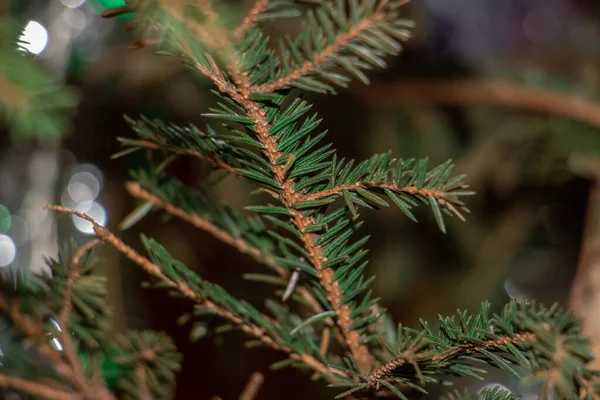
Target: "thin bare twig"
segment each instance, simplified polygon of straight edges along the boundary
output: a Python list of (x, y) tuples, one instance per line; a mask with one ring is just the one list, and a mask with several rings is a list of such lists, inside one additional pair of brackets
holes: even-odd
[(600, 128), (600, 105), (580, 97), (555, 92), (545, 89), (520, 86), (507, 82), (498, 81), (494, 82), (461, 81), (439, 82), (418, 82), (408, 81), (406, 82), (384, 83), (374, 84), (367, 88), (357, 88), (353, 90), (368, 103), (380, 106), (388, 105), (415, 104), (432, 104), (478, 106), (490, 105), (550, 114), (582, 122)]
[(264, 381), (264, 377), (262, 373), (254, 372), (251, 376), (248, 382), (240, 396), (238, 400), (254, 400)]

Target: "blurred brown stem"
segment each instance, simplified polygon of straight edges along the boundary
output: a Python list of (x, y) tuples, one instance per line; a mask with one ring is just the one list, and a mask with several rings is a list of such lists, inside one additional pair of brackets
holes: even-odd
[(595, 176), (596, 181), (590, 190), (587, 213), (585, 220), (585, 227), (578, 268), (571, 292), (570, 308), (575, 316), (582, 319), (582, 332), (591, 339), (591, 347), (596, 357), (589, 366), (594, 369), (600, 369), (600, 360), (598, 356), (600, 352), (600, 315), (598, 311), (600, 304), (600, 168), (597, 160), (592, 160), (588, 165)]
[(378, 105), (425, 104), (460, 105), (471, 106), (492, 105), (544, 113), (558, 116), (586, 123), (593, 126), (600, 127), (600, 105), (580, 97), (556, 92), (547, 89), (527, 87), (507, 82), (461, 81), (452, 81), (430, 82), (403, 81), (399, 82), (373, 84), (369, 87), (358, 87), (353, 91), (360, 95), (366, 102)]
[(264, 375), (258, 372), (254, 372), (251, 376), (248, 382), (238, 400), (254, 400), (264, 381)]

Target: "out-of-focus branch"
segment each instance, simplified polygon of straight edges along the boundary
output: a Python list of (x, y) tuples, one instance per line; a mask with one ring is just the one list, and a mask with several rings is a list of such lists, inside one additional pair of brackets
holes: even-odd
[(141, 400), (151, 400), (152, 398), (150, 391), (148, 387), (147, 378), (143, 363), (139, 363), (136, 365), (135, 372), (137, 381), (140, 392), (140, 396)]
[(585, 227), (577, 272), (572, 288), (570, 302), (570, 308), (575, 316), (582, 319), (582, 332), (591, 339), (591, 349), (597, 356), (591, 363), (591, 368), (600, 369), (600, 332), (600, 315), (598, 311), (600, 304), (600, 160), (594, 158), (587, 162), (587, 172), (592, 174), (596, 181), (590, 190), (587, 212), (585, 219)]
[(80, 398), (76, 393), (70, 392), (55, 388), (51, 386), (17, 377), (0, 374), (0, 387), (5, 387), (14, 389), (50, 400), (74, 400)]
[(250, 29), (256, 24), (259, 17), (266, 9), (269, 6), (270, 0), (256, 0), (252, 7), (244, 18), (242, 22), (234, 32), (233, 35), (234, 39), (237, 41), (241, 40), (246, 32)]
[(353, 91), (367, 102), (377, 105), (426, 104), (458, 105), (473, 106), (499, 106), (554, 115), (582, 122), (593, 126), (600, 127), (600, 105), (581, 97), (556, 92), (546, 89), (521, 86), (509, 82), (493, 81), (488, 82), (468, 81), (457, 81), (423, 82), (408, 81), (391, 83), (375, 83), (368, 87), (356, 87)]
[(239, 400), (254, 400), (264, 381), (264, 375), (258, 372), (254, 372), (251, 376), (247, 384), (239, 398)]

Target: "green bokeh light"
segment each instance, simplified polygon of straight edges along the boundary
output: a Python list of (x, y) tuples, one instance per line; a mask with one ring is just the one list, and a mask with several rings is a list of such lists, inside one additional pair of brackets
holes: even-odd
[(95, 0), (92, 2), (98, 5), (107, 9), (125, 6), (126, 4), (124, 0)]
[(0, 206), (0, 233), (7, 233), (11, 226), (11, 215), (9, 211), (5, 206), (1, 205)]

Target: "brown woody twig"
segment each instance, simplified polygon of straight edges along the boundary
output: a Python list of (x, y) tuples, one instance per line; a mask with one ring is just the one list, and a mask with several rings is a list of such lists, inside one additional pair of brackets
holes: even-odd
[(240, 396), (238, 400), (254, 400), (264, 381), (264, 375), (258, 372), (254, 372), (251, 376), (248, 382)]

